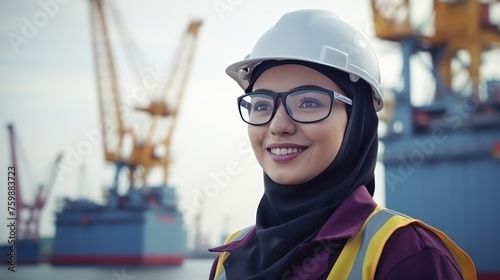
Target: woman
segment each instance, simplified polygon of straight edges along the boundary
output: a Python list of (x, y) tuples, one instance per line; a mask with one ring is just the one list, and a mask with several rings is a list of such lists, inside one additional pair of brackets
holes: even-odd
[(248, 134), (255, 155), (264, 172), (265, 191), (257, 210), (256, 225), (237, 232), (230, 236), (225, 245), (210, 250), (220, 252), (214, 263), (210, 279), (468, 279), (475, 279), (475, 271), (471, 259), (442, 233), (418, 221), (379, 206), (371, 199), (375, 188), (374, 173), (377, 156), (377, 112), (383, 107), (378, 63), (372, 47), (362, 34), (330, 12), (319, 10), (301, 10), (286, 14), (268, 31), (261, 37), (250, 54), (244, 60), (231, 65), (226, 71), (245, 90), (245, 94), (237, 99), (241, 117), (248, 125)]

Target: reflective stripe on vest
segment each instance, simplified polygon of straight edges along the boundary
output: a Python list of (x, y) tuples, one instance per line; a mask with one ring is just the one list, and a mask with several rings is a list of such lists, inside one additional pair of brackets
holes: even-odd
[[(214, 278), (214, 280), (226, 280), (226, 277), (224, 268), (223, 264), (229, 255), (229, 252), (222, 252), (219, 256), (218, 262), (217, 263), (216, 270)], [(240, 240), (244, 238), (250, 230), (251, 230), (256, 226), (250, 226), (246, 228), (239, 231), (237, 231), (232, 234), (225, 240), (224, 244), (231, 242)]]
[[(329, 274), (327, 280), (370, 280), (374, 279), (377, 266), (385, 244), (394, 231), (411, 223), (415, 223), (431, 231), (441, 239), (453, 255), (461, 270), (463, 279), (468, 280), (476, 280), (476, 274), (473, 262), (468, 255), (464, 252), (450, 239), (442, 232), (418, 220), (406, 216), (397, 212), (377, 206), (367, 219), (359, 232), (352, 238), (348, 240), (341, 253)], [(223, 263), (229, 255), (229, 252), (222, 252), (219, 256), (214, 280), (226, 280)], [(234, 241), (241, 240), (255, 226), (252, 226), (236, 232), (227, 238), (225, 244)]]
[(464, 280), (476, 279), (476, 272), (472, 261), (468, 255), (460, 249), (457, 245), (442, 232), (418, 220), (403, 215), (397, 212), (377, 206), (356, 236), (348, 240), (340, 255), (326, 280), (369, 280), (374, 279), (376, 268), (383, 250), (385, 244), (394, 231), (411, 223), (415, 223), (433, 232), (443, 241), (454, 257), (460, 267)]

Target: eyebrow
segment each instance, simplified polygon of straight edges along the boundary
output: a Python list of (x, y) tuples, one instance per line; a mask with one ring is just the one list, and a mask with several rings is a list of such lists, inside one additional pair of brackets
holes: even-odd
[[(333, 90), (325, 88), (315, 85), (309, 84), (305, 84), (307, 85), (303, 85), (295, 87), (286, 91), (283, 92), (286, 92), (296, 90), (311, 88), (315, 88), (319, 89), (328, 90), (334, 92), (336, 91), (334, 90)], [(259, 88), (259, 89), (254, 90), (251, 92), (260, 91), (270, 93), (278, 93), (278, 92), (268, 89), (263, 88)]]

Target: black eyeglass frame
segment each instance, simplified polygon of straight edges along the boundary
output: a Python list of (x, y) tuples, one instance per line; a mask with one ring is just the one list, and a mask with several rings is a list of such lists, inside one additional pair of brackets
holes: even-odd
[[(282, 101), (282, 105), (286, 104), (286, 99), (289, 94), (295, 93), (299, 91), (305, 91), (309, 90), (318, 91), (328, 94), (330, 97), (330, 106), (328, 114), (324, 117), (317, 120), (311, 121), (299, 121), (294, 118), (291, 114), (290, 110), (286, 107), (286, 112), (290, 118), (296, 122), (301, 123), (311, 123), (318, 122), (325, 119), (329, 117), (333, 108), (334, 100), (338, 100), (348, 105), (352, 105), (352, 99), (338, 92), (327, 89), (317, 86), (300, 86), (284, 92), (275, 92), (268, 90), (258, 90), (242, 95), (237, 98), (237, 104), (240, 116), (243, 121), (248, 124), (257, 126), (266, 124), (270, 122), (274, 117), (276, 113), (278, 108), (277, 104), (277, 100), (279, 97)], [(241, 102), (243, 98), (258, 94), (262, 95), (267, 95), (272, 98), (274, 103), (273, 110), (269, 119), (267, 122), (255, 124), (245, 120), (241, 111)], [(246, 105), (242, 107), (248, 108)]]

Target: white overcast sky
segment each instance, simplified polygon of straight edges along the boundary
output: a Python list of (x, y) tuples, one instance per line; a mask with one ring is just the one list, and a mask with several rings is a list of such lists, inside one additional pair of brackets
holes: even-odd
[[(159, 67), (162, 71), (168, 71), (174, 51), (190, 19), (202, 19), (195, 57), (184, 98), (173, 145), (174, 162), (170, 171), (172, 184), (178, 192), (182, 210), (198, 208), (202, 213), (202, 228), (209, 239), (217, 241), (222, 231), (240, 228), (253, 223), (256, 208), (263, 191), (262, 172), (251, 152), (246, 135), (246, 126), (239, 118), (234, 100), (241, 92), (237, 84), (225, 75), (224, 70), (227, 65), (243, 58), (251, 49), (256, 40), (286, 12), (306, 8), (329, 9), (370, 36), (380, 57), (383, 85), (396, 84), (400, 70), (398, 46), (373, 39), (372, 19), (369, 0), (293, 1), (235, 0), (190, 0), (186, 1), (134, 0), (112, 1), (146, 60), (139, 64), (142, 69)], [(10, 158), (6, 124), (13, 122), (21, 144), (19, 174), (25, 200), (33, 199), (34, 191), (39, 184), (47, 181), (51, 170), (51, 165), (57, 153), (75, 149), (87, 139), (84, 132), (100, 129), (96, 89), (94, 78), (89, 27), (89, 0), (30, 0), (16, 1), (0, 0), (0, 135), (0, 181), (5, 185)], [(100, 201), (102, 192), (112, 182), (112, 167), (103, 161), (102, 147), (94, 144), (91, 154), (82, 157), (82, 163), (64, 175), (62, 180), (57, 182), (42, 216), (41, 235), (54, 235), (53, 223), (56, 199), (63, 197), (85, 197)], [(228, 184), (209, 198), (201, 208), (193, 200), (199, 197), (209, 183), (223, 185), (213, 175), (230, 171)], [(119, 57), (121, 88), (125, 96), (135, 84)], [(6, 220), (6, 189), (1, 187), (0, 219)], [(45, 21), (40, 15), (44, 10), (40, 3), (57, 3)], [(34, 24), (37, 19), (39, 24), (31, 33), (29, 38), (22, 36), (29, 23)], [(17, 46), (12, 45), (13, 33), (23, 37), (25, 41)], [(381, 182), (375, 198), (383, 204), (383, 187)], [(0, 226), (0, 244), (6, 240), (6, 229)], [(424, 18), (429, 10), (425, 5), (421, 8)]]

